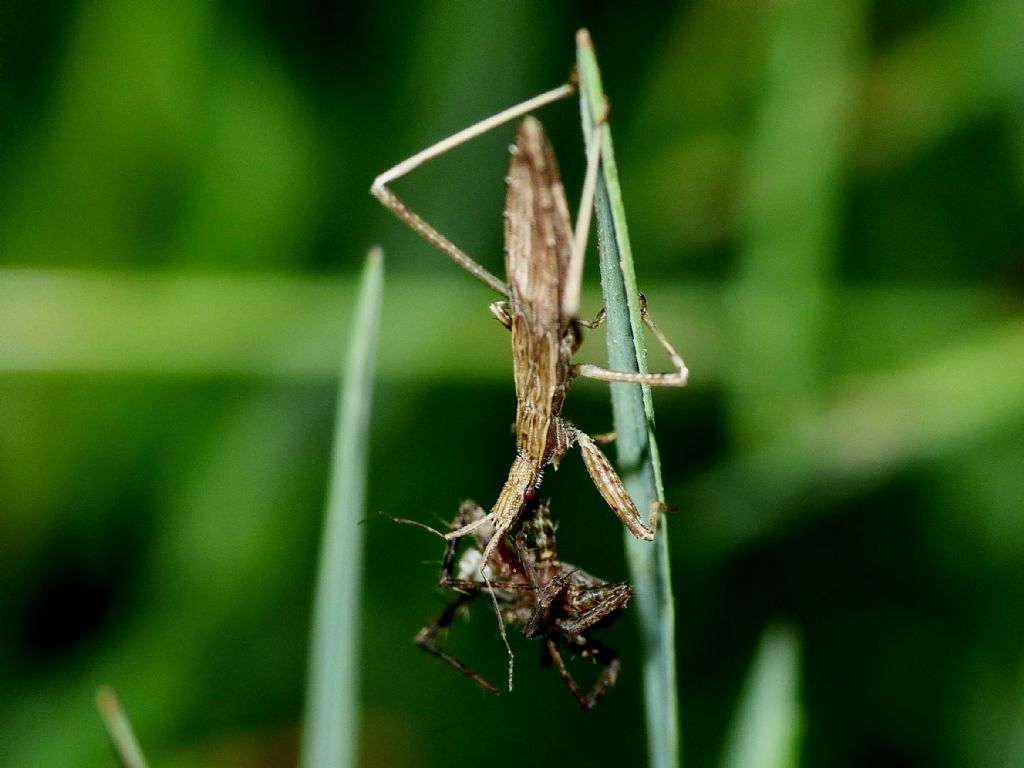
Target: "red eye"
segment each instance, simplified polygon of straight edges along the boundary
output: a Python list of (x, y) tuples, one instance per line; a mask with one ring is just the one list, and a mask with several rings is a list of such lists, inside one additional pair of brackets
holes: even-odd
[(523, 496), (524, 502), (529, 503), (535, 499), (537, 491), (534, 487), (529, 487), (524, 491)]

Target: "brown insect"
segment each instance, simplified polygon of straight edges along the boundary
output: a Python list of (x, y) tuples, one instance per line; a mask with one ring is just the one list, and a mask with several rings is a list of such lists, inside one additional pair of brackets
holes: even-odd
[[(621, 614), (633, 592), (627, 583), (608, 583), (558, 560), (555, 538), (547, 504), (534, 497), (528, 506), (534, 514), (523, 522), (514, 538), (506, 535), (496, 542), (490, 559), (485, 563), (484, 554), (498, 534), (490, 516), (472, 500), (463, 503), (453, 525), (457, 530), (473, 526), (472, 543), (457, 559), (459, 544), (466, 536), (452, 537), (447, 543), (438, 585), (460, 592), (435, 621), (417, 633), (416, 644), (491, 692), (497, 693), (497, 688), (437, 645), (437, 637), (482, 590), (491, 589), (504, 623), (522, 626), (524, 637), (544, 639), (546, 654), (583, 710), (591, 709), (615, 683), (621, 665), (614, 651), (591, 638), (593, 630), (608, 625)], [(604, 667), (589, 691), (583, 692), (565, 666), (561, 650), (594, 660)], [(487, 581), (475, 577), (482, 570)]]
[(540, 106), (572, 94), (575, 86), (567, 84), (508, 109), (433, 145), (377, 177), (370, 190), (391, 211), (466, 270), (506, 298), (491, 305), (492, 314), (511, 331), (517, 402), (517, 454), (498, 498), (488, 515), (477, 517), (445, 535), (450, 541), (492, 524), (495, 529), (484, 548), (481, 566), (489, 561), (502, 540), (537, 493), (545, 465), (556, 466), (569, 448), (578, 443), (588, 472), (605, 501), (635, 536), (646, 541), (654, 538), (660, 509), (653, 509), (645, 523), (616, 471), (591, 437), (560, 416), (564, 399), (574, 377), (581, 376), (607, 381), (673, 386), (685, 385), (688, 373), (685, 364), (644, 310), (643, 318), (677, 367), (672, 373), (631, 373), (571, 362), (582, 340), (581, 326), (595, 327), (601, 323), (603, 311), (593, 323), (581, 322), (578, 317), (582, 268), (602, 141), (603, 119), (588, 149), (587, 172), (575, 237), (571, 228), (567, 202), (553, 152), (538, 121), (530, 116), (521, 122), (511, 154), (505, 213), (505, 258), (508, 284), (495, 277), (402, 203), (387, 186), (428, 160), (496, 126), (519, 117)]

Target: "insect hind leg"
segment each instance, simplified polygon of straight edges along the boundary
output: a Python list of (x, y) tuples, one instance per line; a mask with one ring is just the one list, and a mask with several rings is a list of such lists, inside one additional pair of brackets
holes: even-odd
[(388, 185), (430, 160), (504, 123), (515, 119), (549, 103), (571, 95), (575, 90), (574, 83), (568, 83), (505, 110), (464, 129), (432, 145), (394, 166), (376, 177), (370, 189), (371, 193), (396, 216), (473, 276), (501, 295), (509, 296), (509, 288), (505, 283), (469, 256), (411, 209), (394, 194)]

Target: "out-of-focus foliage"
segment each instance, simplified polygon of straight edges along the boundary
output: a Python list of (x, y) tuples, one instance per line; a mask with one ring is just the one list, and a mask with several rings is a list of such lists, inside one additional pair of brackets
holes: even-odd
[(382, 306), (383, 254), (379, 248), (370, 249), (350, 327), (349, 347), (342, 370), (324, 522), (311, 624), (309, 657), (299, 766), (307, 767), (355, 765), (357, 760), (360, 701), (359, 690), (360, 648), (364, 535), (361, 525), (366, 516), (366, 490), (376, 347)]
[[(724, 745), (764, 627), (779, 618), (794, 632), (803, 759), (810, 765), (1018, 766), (1024, 758), (1024, 312), (1024, 10), (1018, 2), (703, 1), (678, 4), (452, 3), (317, 4), (186, 2), (9, 3), (0, 8), (0, 573), (0, 765), (109, 766), (113, 759), (91, 702), (99, 682), (115, 685), (153, 766), (279, 766), (295, 762), (315, 564), (329, 461), (337, 363), (365, 247), (380, 240), (390, 255), (371, 446), (368, 509), (437, 523), (467, 497), (491, 504), (514, 451), (508, 334), (486, 312), (491, 295), (393, 219), (366, 193), (372, 176), (433, 140), (567, 77), (576, 27), (589, 26), (601, 61), (641, 288), (692, 370), (691, 387), (654, 395), (672, 530), (684, 758), (697, 767), (737, 754)], [(587, 765), (634, 765), (643, 755), (638, 649), (629, 620), (607, 634), (624, 659), (618, 686), (595, 711), (581, 716), (554, 671), (532, 663), (539, 650), (518, 640), (516, 691), (492, 699), (408, 642), (443, 605), (432, 587), (442, 546), (432, 536), (376, 516), (366, 521), (360, 764), (436, 766), (475, 759), (493, 766), (553, 763), (556, 749)], [(481, 138), (400, 182), (400, 194), (470, 253), (499, 271), (506, 129)], [(609, 579), (624, 578), (619, 529), (573, 455), (547, 481), (565, 559)], [(450, 647), (499, 680), (505, 657), (486, 609), (451, 629)], [(573, 199), (584, 160), (575, 103), (544, 110)], [(565, 415), (595, 433), (609, 425), (607, 389), (581, 381), (568, 400)], [(584, 313), (597, 312), (596, 271), (589, 272)], [(599, 361), (604, 345), (591, 338), (581, 354)]]

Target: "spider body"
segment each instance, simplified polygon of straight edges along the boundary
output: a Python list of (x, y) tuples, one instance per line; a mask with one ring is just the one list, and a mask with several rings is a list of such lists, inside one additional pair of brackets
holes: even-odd
[[(416, 643), (492, 693), (498, 689), (437, 645), (437, 638), (465, 606), (491, 586), (501, 618), (505, 625), (521, 626), (525, 637), (544, 641), (546, 655), (555, 666), (575, 699), (584, 710), (591, 709), (616, 681), (620, 664), (615, 652), (591, 637), (593, 630), (611, 623), (620, 615), (633, 593), (628, 583), (609, 583), (558, 559), (554, 531), (546, 503), (536, 497), (530, 504), (533, 514), (521, 523), (515, 536), (503, 536), (494, 543), (495, 525), (489, 520), (472, 529), (472, 534), (448, 541), (438, 584), (459, 593), (434, 622), (421, 630), (416, 637)], [(567, 669), (561, 656), (562, 650), (594, 660), (604, 667), (590, 690), (584, 694)], [(488, 514), (472, 500), (463, 503), (453, 526), (458, 527), (484, 520)], [(472, 540), (459, 556), (459, 546), (463, 539)], [(483, 559), (487, 550), (493, 551), (485, 565)]]

